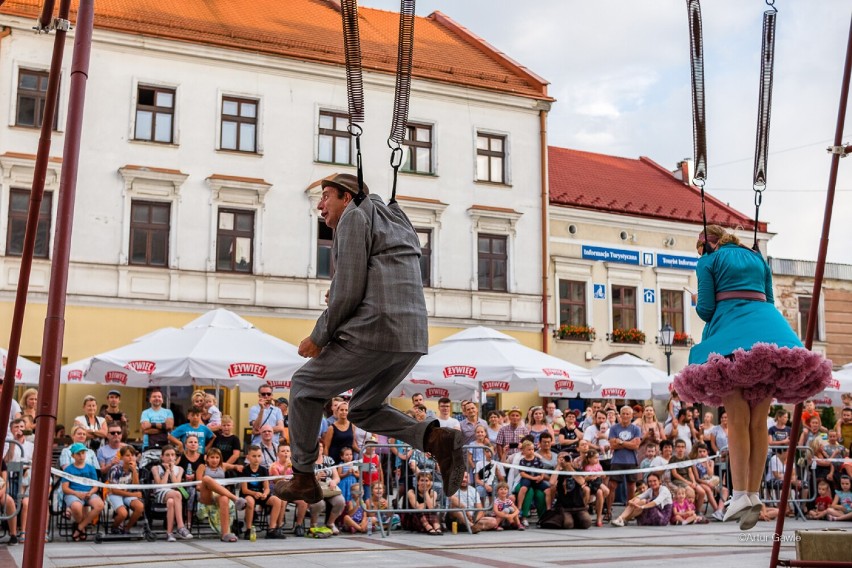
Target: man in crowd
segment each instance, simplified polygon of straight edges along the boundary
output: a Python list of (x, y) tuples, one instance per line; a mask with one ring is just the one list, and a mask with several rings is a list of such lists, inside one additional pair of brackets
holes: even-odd
[(25, 421), (21, 418), (12, 419), (9, 430), (9, 437), (20, 444), (21, 448), (16, 444), (6, 443), (4, 455), (4, 459), (7, 463), (12, 462), (31, 462), (33, 457), (34, 447), (33, 442), (27, 440), (24, 431)]
[(439, 411), (437, 419), (441, 427), (450, 428), (457, 430), (462, 430), (458, 420), (451, 416), (451, 412), (452, 404), (449, 398), (444, 397), (444, 398), (439, 399), (438, 404)]
[(410, 221), (395, 200), (387, 205), (377, 195), (370, 195), (366, 184), (351, 174), (337, 174), (322, 181), (322, 193), (318, 206), (326, 225), (334, 230), (332, 256), (336, 269), (330, 285), (327, 308), (319, 318), (311, 334), (300, 342), (299, 354), (312, 358), (292, 378), (291, 435), (293, 479), (276, 484), (275, 493), (283, 500), (316, 503), (322, 500), (322, 491), (313, 470), (320, 447), (312, 428), (321, 420), (325, 400), (353, 388), (349, 419), (364, 430), (402, 440), (413, 447), (432, 454), (440, 466), (446, 493), (454, 494), (459, 488), (465, 467), (461, 432), (441, 427), (437, 421), (418, 422), (387, 404), (386, 399), (428, 349), (427, 315), (420, 268), (420, 241)]
[(565, 423), (562, 411), (558, 409), (556, 403), (553, 401), (549, 401), (546, 407), (546, 420), (547, 424), (551, 425), (555, 432), (564, 427)]
[(519, 409), (513, 408), (508, 412), (509, 424), (505, 425), (499, 430), (496, 441), (499, 461), (504, 462), (508, 462), (512, 456), (520, 452), (520, 443), (523, 437), (529, 434), (529, 429), (521, 424), (522, 413)]
[[(416, 393), (411, 397), (412, 403), (412, 407), (417, 407), (415, 406), (422, 405), (425, 409), (424, 399), (424, 395), (421, 393)], [(435, 414), (432, 410), (427, 408), (426, 412), (426, 416), (430, 418), (434, 418)]]
[[(620, 410), (618, 423), (609, 428), (608, 439), (609, 445), (613, 452), (611, 463), (611, 469), (613, 473), (620, 470), (636, 469), (638, 466), (635, 453), (641, 443), (642, 433), (641, 429), (633, 423), (633, 410), (629, 405), (625, 405)], [(635, 490), (636, 474), (626, 474), (621, 476), (615, 475), (610, 476), (608, 484), (610, 489), (607, 499), (608, 510), (612, 511), (612, 506), (615, 496), (616, 490), (621, 483), (626, 483), (627, 495), (627, 502), (633, 498)]]
[(277, 461), (277, 447), (273, 443), (273, 430), (272, 426), (267, 424), (262, 427), (260, 431), (261, 441), (259, 445), (261, 450), (261, 464), (268, 469), (271, 465)]
[(676, 419), (665, 427), (665, 434), (673, 443), (678, 439), (683, 440), (686, 447), (686, 452), (688, 455), (692, 448), (692, 433), (689, 421), (689, 411), (685, 408), (681, 408), (677, 415)]
[(598, 452), (602, 454), (607, 452), (609, 448), (609, 437), (608, 432), (609, 428), (607, 424), (606, 413), (602, 410), (597, 410), (594, 415), (594, 423), (590, 426), (584, 429), (583, 434), (583, 438), (589, 441), (592, 449), (598, 450)]
[(281, 411), (273, 402), (273, 391), (272, 387), (266, 384), (262, 384), (258, 389), (258, 404), (252, 406), (249, 411), (249, 421), (252, 426), (252, 439), (251, 444), (255, 445), (259, 445), (261, 437), (260, 436), (261, 427), (267, 424), (271, 425), (273, 429), (273, 444), (277, 447), (281, 435), (285, 434), (284, 427), (284, 420)]
[(451, 512), (446, 514), (448, 529), (452, 530), (451, 525), (454, 521), (464, 528), (465, 516), (473, 534), (486, 530), (492, 530), (496, 528), (498, 523), (497, 518), (486, 516), (480, 496), (475, 488), (469, 484), (469, 473), (465, 471), (459, 491), (450, 498), (450, 508), (463, 508), (468, 510), (463, 512), (459, 511)]
[(152, 389), (149, 395), (150, 408), (143, 410), (140, 421), (140, 427), (144, 435), (143, 440), (143, 450), (152, 447), (161, 447), (168, 443), (168, 436), (174, 427), (174, 416), (171, 410), (163, 407), (163, 399), (162, 392), (158, 389)]
[(107, 423), (112, 422), (116, 422), (122, 430), (121, 442), (126, 441), (128, 430), (128, 421), (126, 413), (120, 410), (121, 394), (119, 390), (110, 390), (107, 395), (107, 406), (100, 414), (103, 418), (107, 419)]
[(113, 421), (108, 423), (108, 430), (107, 443), (100, 446), (96, 454), (100, 468), (100, 473), (105, 477), (110, 469), (121, 461), (119, 453), (120, 449), (124, 445), (121, 440), (123, 434), (121, 426), (118, 422)]
[(465, 445), (471, 444), (475, 439), (475, 430), (476, 426), (481, 425), (487, 428), (487, 423), (478, 416), (478, 409), (477, 404), (471, 401), (466, 401), (462, 403), (462, 409), (466, 418), (460, 423), (460, 429), (461, 429)]
[[(602, 404), (600, 400), (591, 401), (591, 405), (587, 407), (585, 412), (584, 419), (580, 422), (579, 427), (584, 431), (589, 427), (595, 424), (595, 417), (598, 411), (602, 411)], [(604, 412), (604, 418), (606, 415)]]
[(852, 452), (852, 407), (844, 407), (841, 412), (841, 418), (837, 420), (834, 428), (842, 445)]

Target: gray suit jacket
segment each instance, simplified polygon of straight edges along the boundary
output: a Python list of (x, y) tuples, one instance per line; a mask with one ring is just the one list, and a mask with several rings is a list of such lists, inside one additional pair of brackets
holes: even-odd
[(428, 349), (427, 316), (419, 260), (421, 253), (419, 239), (411, 223), (398, 204), (385, 205), (378, 195), (369, 195), (358, 208), (352, 201), (344, 211), (335, 232), (332, 248), (335, 270), (329, 293), (328, 307), (319, 318), (311, 335), (313, 342), (322, 348), (333, 339), (340, 339), (356, 347), (380, 351), (426, 353)]

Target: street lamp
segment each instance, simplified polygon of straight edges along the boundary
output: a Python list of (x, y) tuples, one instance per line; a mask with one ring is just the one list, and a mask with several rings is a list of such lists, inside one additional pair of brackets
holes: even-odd
[(671, 375), (671, 368), (670, 359), (671, 361), (672, 348), (675, 332), (673, 328), (666, 322), (660, 332), (660, 341), (663, 346), (667, 364), (667, 375)]

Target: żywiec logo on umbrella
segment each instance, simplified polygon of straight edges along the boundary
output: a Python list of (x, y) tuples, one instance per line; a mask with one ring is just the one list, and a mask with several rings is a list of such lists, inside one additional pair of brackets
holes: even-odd
[(836, 379), (832, 378), (829, 382), (827, 386), (827, 388), (838, 389), (839, 391), (840, 387), (840, 382)]
[(110, 371), (105, 374), (104, 378), (104, 382), (108, 384), (117, 384), (126, 385), (127, 383), (128, 376), (126, 373), (119, 371)]
[[(139, 360), (129, 361), (125, 367), (142, 374), (153, 374), (156, 368), (156, 363), (152, 361)], [(126, 374), (125, 379), (126, 381)]]
[[(16, 367), (15, 372), (15, 380), (22, 380), (22, 370)], [(2, 366), (4, 369), (8, 366), (7, 365), (8, 360), (6, 355), (2, 355)]]
[(482, 389), (486, 391), (494, 391), (496, 390), (508, 392), (510, 387), (508, 382), (504, 381), (486, 381), (482, 383)]
[(276, 388), (286, 390), (290, 390), (291, 386), (291, 381), (267, 381), (268, 386), (276, 390)]
[(76, 369), (68, 372), (67, 377), (68, 382), (73, 382), (82, 381), (84, 374), (82, 370)]
[(242, 362), (244, 363), (235, 363), (230, 365), (228, 371), (231, 378), (238, 376), (255, 376), (262, 379), (266, 378), (267, 368), (265, 365), (254, 363)]
[(571, 380), (564, 379), (555, 381), (554, 386), (556, 391), (563, 391), (567, 390), (572, 391), (574, 390), (574, 382)]
[(601, 397), (624, 398), (626, 398), (626, 389), (620, 388), (606, 388), (601, 390)]
[(475, 379), (477, 375), (477, 368), (470, 366), (449, 366), (444, 368), (443, 374), (445, 378), (454, 377), (458, 377), (462, 376), (470, 378)]
[(447, 389), (439, 388), (427, 388), (424, 395), (428, 398), (449, 398), (449, 392)]
[(567, 378), (571, 375), (564, 369), (552, 368), (543, 368), (542, 371), (547, 377), (554, 376), (562, 376)]
[(424, 385), (433, 385), (435, 384), (431, 381), (426, 379), (411, 379), (410, 382), (411, 384)]

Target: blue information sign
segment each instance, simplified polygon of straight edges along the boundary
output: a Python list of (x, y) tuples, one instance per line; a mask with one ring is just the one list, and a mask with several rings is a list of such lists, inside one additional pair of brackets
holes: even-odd
[(652, 289), (645, 288), (643, 294), (645, 303), (655, 303), (655, 291), (656, 290)]
[(585, 259), (620, 263), (638, 265), (640, 264), (640, 253), (637, 251), (604, 247), (599, 247), (582, 245), (582, 258)]
[(663, 268), (670, 268), (688, 270), (695, 270), (697, 266), (698, 257), (671, 255), (657, 253), (657, 266)]
[(595, 299), (606, 299), (606, 284), (593, 284), (593, 294)]

